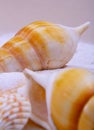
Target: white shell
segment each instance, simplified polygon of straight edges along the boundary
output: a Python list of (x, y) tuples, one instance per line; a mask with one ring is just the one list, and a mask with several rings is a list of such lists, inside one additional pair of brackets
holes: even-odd
[(0, 130), (22, 130), (22, 129), (26, 124), (29, 118), (30, 118), (31, 110), (31, 105), (29, 101), (27, 94), (28, 95), (27, 89), (28, 91), (28, 81), (27, 79), (22, 72), (11, 72), (9, 73), (0, 73)]
[(7, 95), (6, 93), (0, 96), (0, 130), (22, 130), (26, 124), (30, 116), (31, 110), (31, 106), (27, 99), (22, 96), (18, 94), (13, 94), (13, 93), (9, 95), (9, 94)]

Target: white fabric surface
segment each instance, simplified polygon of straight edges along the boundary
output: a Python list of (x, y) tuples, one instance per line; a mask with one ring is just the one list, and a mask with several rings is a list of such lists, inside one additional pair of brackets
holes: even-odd
[(79, 66), (80, 68), (80, 66), (86, 68), (90, 68), (88, 69), (94, 70), (94, 44), (92, 43), (79, 42), (78, 45), (77, 49), (73, 57), (68, 64), (71, 65)]
[[(92, 70), (94, 70), (94, 44), (92, 43), (86, 43), (81, 41), (81, 42), (78, 43), (78, 46), (76, 52), (71, 60), (68, 64), (68, 65), (81, 67), (88, 68)], [(0, 46), (1, 46), (12, 37), (13, 37), (15, 33), (7, 33), (9, 34), (5, 34), (1, 36), (0, 37)]]

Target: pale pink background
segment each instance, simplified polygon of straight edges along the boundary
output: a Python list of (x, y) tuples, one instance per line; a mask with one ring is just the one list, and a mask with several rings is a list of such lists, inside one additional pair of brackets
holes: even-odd
[(94, 4), (94, 0), (0, 0), (0, 36), (3, 34), (17, 31), (21, 28), (29, 23), (36, 20), (44, 20), (52, 22), (57, 23), (63, 24), (69, 26), (74, 26), (79, 25), (87, 21), (91, 21), (91, 25), (88, 31), (82, 36), (82, 40), (87, 41), (85, 42), (90, 42), (94, 43)]

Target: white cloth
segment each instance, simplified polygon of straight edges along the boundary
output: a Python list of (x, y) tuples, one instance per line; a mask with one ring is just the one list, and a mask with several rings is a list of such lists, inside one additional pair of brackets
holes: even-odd
[(92, 43), (79, 42), (78, 45), (77, 49), (73, 57), (69, 62), (68, 64), (70, 65), (81, 66), (79, 67), (90, 68), (92, 70), (94, 70), (94, 44)]

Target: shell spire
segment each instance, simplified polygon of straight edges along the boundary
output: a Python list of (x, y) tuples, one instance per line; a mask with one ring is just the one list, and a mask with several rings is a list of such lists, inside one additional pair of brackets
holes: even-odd
[(75, 28), (75, 31), (80, 35), (81, 35), (89, 28), (90, 24), (89, 20), (88, 22), (85, 23)]

